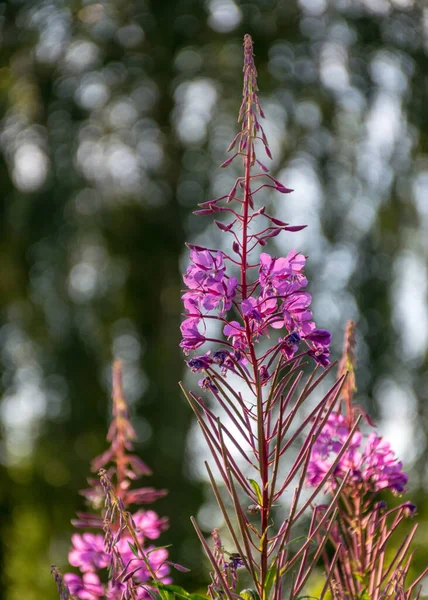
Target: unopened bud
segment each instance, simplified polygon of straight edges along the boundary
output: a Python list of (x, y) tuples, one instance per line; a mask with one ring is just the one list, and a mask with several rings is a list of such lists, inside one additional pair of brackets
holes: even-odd
[(232, 200), (236, 193), (236, 191), (238, 184), (239, 180), (238, 179), (235, 183), (235, 184), (229, 193), (227, 198), (227, 202), (229, 202)]
[(413, 517), (415, 514), (417, 510), (417, 506), (409, 501), (402, 505), (403, 511), (405, 516), (408, 517)]
[(276, 237), (282, 230), (283, 229), (278, 227), (269, 232), (265, 237), (272, 238), (272, 237)]
[(200, 216), (212, 214), (214, 211), (210, 208), (208, 209), (202, 209), (194, 211), (193, 214), (197, 216)]
[(166, 562), (163, 564), (167, 564), (169, 565), (175, 569), (181, 572), (186, 573), (191, 571), (190, 569), (179, 564), (168, 561), (164, 561)]
[(230, 231), (231, 227), (232, 227), (233, 223), (229, 223), (228, 225), (222, 223), (222, 222), (216, 220), (214, 221), (216, 225), (221, 231), (226, 232)]
[(284, 227), (288, 225), (288, 223), (282, 221), (276, 218), (269, 216), (271, 215), (266, 215), (271, 221), (273, 223), (279, 226), (284, 226)]
[(294, 191), (293, 189), (287, 188), (282, 184), (279, 182), (277, 182), (275, 188), (276, 186), (276, 190), (281, 193), (290, 193)]
[(301, 226), (288, 226), (284, 228), (284, 230), (292, 232), (297, 232), (302, 230), (306, 228), (308, 226), (304, 225), (299, 225)]
[(230, 165), (234, 159), (238, 154), (239, 153), (235, 153), (234, 155), (225, 161), (220, 165), (220, 168), (224, 168)]
[(257, 163), (264, 172), (268, 172), (269, 170), (266, 166), (257, 159), (256, 160)]
[(227, 147), (227, 152), (230, 152), (234, 147), (235, 146), (238, 139), (241, 135), (241, 132), (239, 132), (232, 141), (228, 148)]
[(265, 208), (263, 205), (259, 210), (255, 211), (252, 215), (252, 217), (265, 214)]

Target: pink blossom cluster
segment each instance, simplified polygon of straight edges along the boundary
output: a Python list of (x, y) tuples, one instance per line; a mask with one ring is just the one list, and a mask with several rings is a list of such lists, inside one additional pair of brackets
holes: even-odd
[[(255, 201), (266, 189), (285, 194), (293, 192), (269, 173), (269, 169), (256, 157), (255, 141), (261, 142), (268, 159), (272, 158), (268, 141), (259, 119), (264, 117), (258, 97), (257, 77), (251, 37), (247, 34), (244, 39), (244, 72), (243, 99), (238, 119), (242, 124), (241, 131), (237, 134), (228, 148), (228, 152), (236, 148), (236, 152), (219, 166), (229, 167), (238, 157), (242, 158), (245, 175), (237, 178), (228, 194), (199, 204), (200, 208), (193, 214), (202, 215), (222, 214), (227, 219), (214, 221), (216, 225), (224, 234), (233, 236), (230, 254), (200, 246), (190, 245), (190, 263), (183, 277), (187, 289), (182, 297), (186, 314), (181, 326), (182, 338), (180, 345), (186, 355), (200, 348), (208, 341), (225, 346), (229, 355), (221, 364), (223, 377), (229, 368), (255, 385), (260, 382), (264, 386), (271, 379), (270, 369), (277, 358), (285, 362), (295, 357), (299, 351), (312, 357), (319, 364), (327, 366), (329, 361), (331, 334), (315, 326), (310, 308), (311, 296), (305, 289), (308, 283), (303, 271), (307, 257), (292, 249), (285, 258), (272, 256), (264, 250), (270, 240), (285, 231), (294, 232), (303, 229), (304, 225), (292, 226), (268, 214), (264, 205), (255, 209)], [(272, 342), (263, 355), (257, 356), (255, 344), (263, 338), (269, 338), (271, 330), (284, 330), (284, 336)], [(223, 339), (209, 337), (208, 319), (220, 321)], [(212, 378), (202, 379), (199, 385), (214, 392)], [(195, 368), (191, 358), (188, 364), (192, 370), (207, 370)], [(207, 363), (209, 354), (202, 357)], [(254, 174), (254, 167), (262, 171)], [(299, 350), (302, 342), (304, 351)], [(257, 226), (262, 219), (263, 226)]]
[[(209, 339), (206, 335), (206, 320), (210, 318), (223, 321), (223, 333), (228, 340), (231, 350), (243, 358), (248, 353), (250, 342), (257, 342), (261, 336), (269, 337), (269, 329), (285, 329), (286, 337), (278, 339), (279, 349), (286, 358), (292, 358), (298, 350), (301, 340), (306, 342), (308, 354), (325, 367), (329, 362), (329, 346), (332, 338), (329, 332), (316, 328), (310, 308), (311, 296), (305, 289), (308, 283), (303, 271), (306, 259), (303, 255), (293, 250), (284, 258), (271, 257), (268, 253), (260, 254), (258, 276), (250, 285), (252, 294), (243, 299), (239, 294), (241, 287), (235, 277), (226, 275), (225, 259), (229, 258), (221, 252), (214, 252), (207, 249), (191, 249), (191, 263), (183, 278), (188, 289), (182, 297), (187, 314), (181, 326), (183, 338), (180, 344), (186, 354), (200, 347)], [(227, 321), (226, 314), (232, 308), (236, 318)], [(224, 340), (214, 339), (213, 341), (225, 344)]]
[[(333, 490), (344, 476), (350, 471), (352, 487), (356, 490), (364, 489), (368, 492), (377, 492), (386, 488), (397, 494), (404, 493), (408, 477), (402, 470), (402, 464), (395, 456), (388, 442), (374, 432), (369, 434), (365, 443), (363, 434), (357, 430), (354, 434), (348, 447), (340, 459), (334, 470), (328, 483), (328, 488)], [(313, 445), (311, 457), (307, 471), (306, 482), (312, 486), (318, 485), (331, 467), (349, 435), (350, 431), (344, 415), (340, 413), (332, 413), (322, 431)]]
[[(82, 576), (72, 573), (65, 573), (64, 579), (73, 595), (84, 600), (96, 600), (100, 598), (107, 598), (117, 600), (121, 599), (126, 588), (124, 583), (110, 581), (106, 587), (101, 581), (100, 572), (107, 569), (111, 562), (111, 555), (106, 551), (103, 534), (84, 533), (80, 534), (75, 533), (72, 537), (73, 546), (68, 556), (69, 564), (81, 570)], [(130, 548), (133, 541), (129, 535), (122, 535), (114, 548), (120, 555), (124, 568), (133, 573), (133, 577), (138, 584), (143, 584), (152, 579), (143, 560), (135, 557)], [(157, 539), (167, 526), (167, 520), (161, 518), (152, 510), (145, 511), (139, 510), (133, 516), (133, 520), (136, 526), (137, 536), (141, 545), (145, 544), (146, 539)], [(167, 563), (167, 550), (163, 548), (155, 549), (153, 545), (145, 548), (147, 558), (159, 581), (170, 584), (171, 580), (168, 576), (170, 569)], [(148, 599), (150, 595), (143, 585), (136, 588), (137, 599)]]
[(190, 259), (192, 263), (188, 268), (183, 278), (186, 285), (190, 290), (183, 295), (184, 307), (195, 318), (199, 317), (204, 309), (208, 311), (218, 308), (222, 317), (231, 306), (234, 298), (238, 280), (234, 277), (228, 277), (225, 272), (226, 270), (223, 253), (219, 251), (214, 254), (206, 250), (199, 252), (193, 248), (190, 253)]

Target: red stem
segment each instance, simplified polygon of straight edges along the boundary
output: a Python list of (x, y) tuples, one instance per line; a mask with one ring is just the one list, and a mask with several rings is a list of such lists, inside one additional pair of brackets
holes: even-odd
[[(260, 551), (261, 555), (259, 591), (260, 597), (264, 600), (263, 592), (268, 569), (268, 536), (263, 534), (267, 531), (269, 520), (269, 491), (268, 480), (269, 476), (268, 459), (268, 445), (265, 427), (265, 416), (263, 408), (263, 398), (258, 369), (258, 363), (253, 342), (249, 320), (247, 316), (244, 319), (249, 353), (253, 369), (257, 398), (258, 446), (258, 457), (261, 482), (262, 505), (260, 509), (262, 544)], [(249, 100), (248, 113), (248, 131), (247, 150), (245, 160), (244, 197), (242, 227), (242, 251), (241, 274), (241, 285), (242, 301), (248, 298), (247, 272), (248, 240), (249, 211), (251, 202), (251, 168), (253, 148), (252, 135), (251, 100)]]
[(113, 379), (112, 392), (114, 407), (114, 419), (116, 422), (116, 427), (115, 438), (112, 442), (114, 449), (114, 461), (116, 464), (116, 493), (119, 498), (122, 498), (124, 493), (123, 482), (126, 478), (126, 466), (127, 462), (126, 451), (126, 417), (127, 407), (123, 398), (122, 375), (122, 366), (119, 360), (114, 362), (113, 369)]

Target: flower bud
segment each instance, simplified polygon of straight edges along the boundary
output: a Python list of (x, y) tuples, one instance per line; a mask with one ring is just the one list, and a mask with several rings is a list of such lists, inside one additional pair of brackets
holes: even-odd
[(282, 221), (276, 218), (269, 216), (271, 215), (266, 215), (270, 220), (270, 221), (276, 225), (283, 227), (287, 226), (289, 224), (287, 223)]
[(208, 209), (202, 209), (194, 211), (193, 214), (199, 216), (208, 215), (213, 213), (214, 211), (210, 208)]
[(256, 160), (257, 163), (264, 172), (268, 172), (269, 170), (266, 166), (257, 159)]
[(415, 514), (417, 510), (417, 506), (409, 501), (405, 502), (402, 506), (403, 512), (406, 517), (413, 517)]
[(220, 163), (220, 168), (225, 168), (229, 166), (232, 162), (234, 159), (239, 153), (235, 153), (234, 155), (225, 161), (221, 164)]
[(235, 146), (238, 139), (241, 135), (241, 132), (239, 132), (232, 141), (228, 148), (227, 147), (227, 152), (230, 152)]

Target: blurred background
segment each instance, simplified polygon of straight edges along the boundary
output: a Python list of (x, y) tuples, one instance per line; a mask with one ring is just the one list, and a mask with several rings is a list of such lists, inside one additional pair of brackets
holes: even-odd
[(419, 505), (419, 560), (428, 552), (427, 449), (428, 419), (427, 297), (428, 221), (428, 11), (422, 0), (130, 0), (115, 1), (13, 0), (0, 3), (1, 50), (0, 81), (0, 358), (1, 364), (0, 599), (52, 600), (58, 596), (49, 572), (51, 562), (65, 566), (74, 513), (84, 505), (77, 491), (85, 486), (90, 459), (104, 449), (110, 406), (110, 366), (114, 356), (124, 360), (126, 392), (140, 440), (138, 451), (155, 473), (146, 484), (169, 488), (169, 495), (153, 507), (172, 522), (161, 543), (173, 543), (172, 558), (194, 569), (176, 579), (192, 590), (207, 581), (200, 568), (201, 553), (188, 519), (194, 513), (207, 528), (212, 525), (211, 500), (194, 453), (198, 445), (190, 413), (176, 385), (185, 372), (179, 341), (181, 273), (185, 270), (185, 240), (220, 244), (209, 218), (192, 216), (196, 204), (228, 192), (234, 173), (217, 168), (237, 130), (236, 118), (241, 101), (242, 37), (247, 32), (253, 36), (267, 131), (273, 152), (272, 173), (296, 191), (288, 196), (265, 196), (270, 212), (293, 224), (309, 224), (308, 230), (275, 239), (278, 256), (294, 247), (310, 256), (307, 264), (316, 322), (334, 333), (334, 355), (339, 356), (346, 319), (354, 318), (358, 325), (358, 399), (378, 421), (379, 427), (411, 472), (410, 498)]

